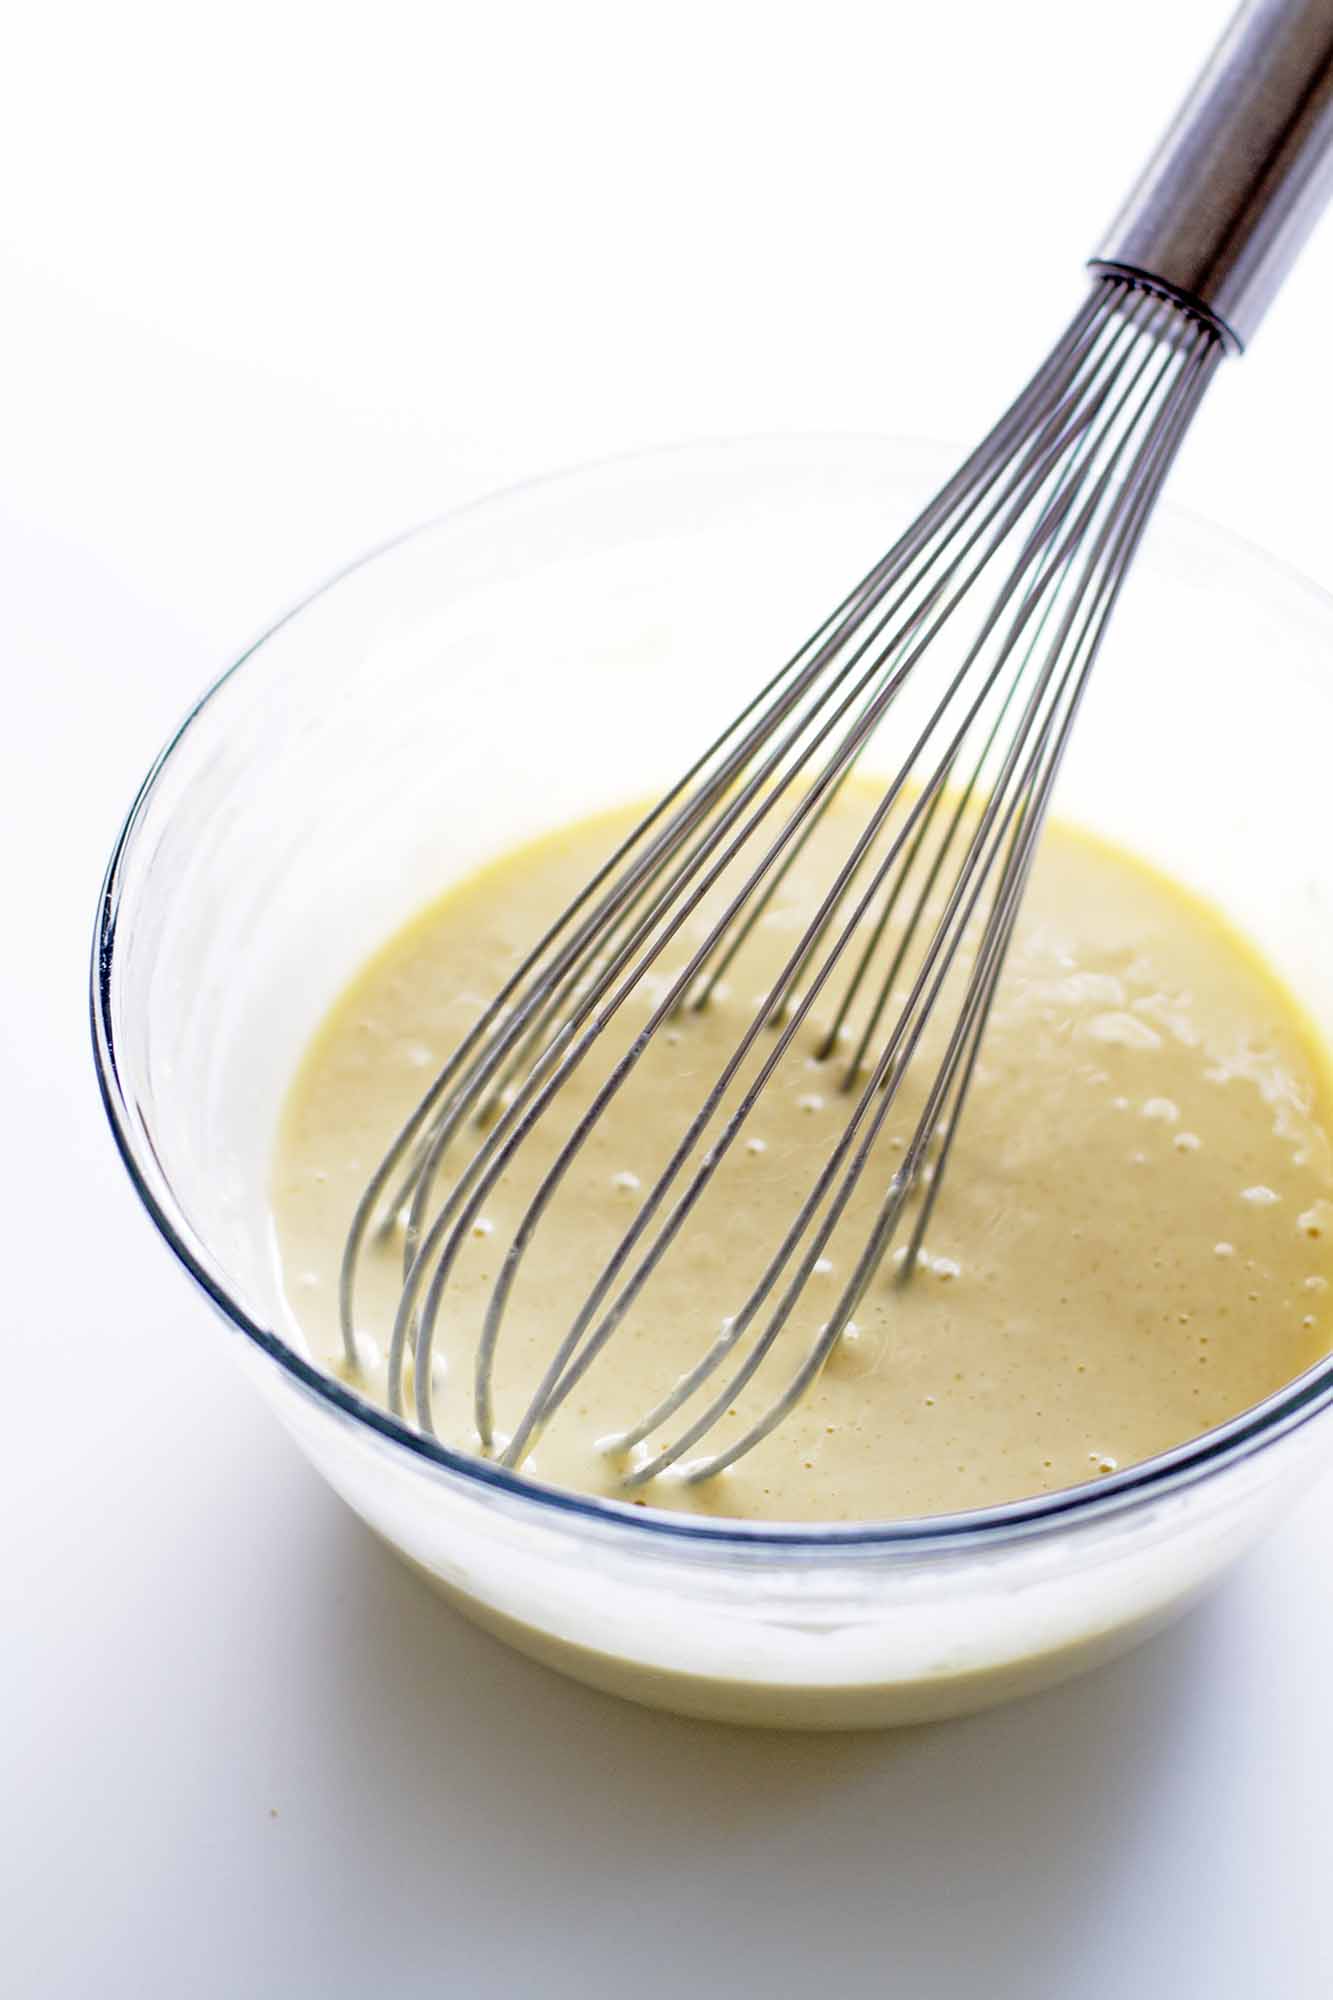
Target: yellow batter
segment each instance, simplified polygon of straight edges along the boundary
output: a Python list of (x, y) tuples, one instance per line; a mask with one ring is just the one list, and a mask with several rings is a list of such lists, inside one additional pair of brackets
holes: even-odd
[[(882, 1270), (809, 1397), (775, 1434), (723, 1475), (697, 1485), (669, 1472), (638, 1490), (648, 1504), (761, 1520), (876, 1520), (981, 1506), (1081, 1483), (1190, 1439), (1270, 1394), (1329, 1350), (1333, 1212), (1329, 1087), (1321, 1052), (1289, 995), (1215, 912), (1127, 855), (1057, 825), (1046, 834), (919, 1270), (906, 1287)], [(422, 1091), (534, 939), (633, 823), (629, 813), (566, 829), (451, 890), (390, 941), (351, 984), (315, 1037), (283, 1111), (274, 1180), (276, 1238), (286, 1295), (316, 1357), (338, 1367), (337, 1272), (349, 1218), (370, 1172)], [(835, 1064), (814, 1057), (841, 983), (835, 981), (771, 1083), (704, 1201), (628, 1318), (536, 1446), (527, 1471), (552, 1484), (617, 1495), (623, 1474), (681, 1431), (679, 1417), (630, 1458), (609, 1456), (602, 1442), (652, 1406), (715, 1338), (786, 1230), (847, 1115)], [(497, 1423), (511, 1429), (566, 1328), (865, 820), (871, 794), (860, 790), (829, 813), (709, 1009), (660, 1035), (564, 1183), (520, 1271), (497, 1352)], [(473, 1450), (472, 1365), (481, 1313), (528, 1197), (600, 1081), (664, 990), (650, 979), (535, 1131), (466, 1243), (442, 1314), (433, 1376), (437, 1427), (445, 1441)], [(947, 1007), (918, 1054), (874, 1161), (777, 1348), (706, 1445), (723, 1446), (765, 1408), (832, 1306), (912, 1128), (938, 1056)], [(383, 1396), (382, 1357), (400, 1285), (401, 1236), (371, 1250), (359, 1294), (360, 1388)], [(704, 933), (701, 911), (670, 964)]]

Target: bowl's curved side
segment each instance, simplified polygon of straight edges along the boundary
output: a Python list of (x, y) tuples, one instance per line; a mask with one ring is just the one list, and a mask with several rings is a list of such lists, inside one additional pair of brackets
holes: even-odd
[[(399, 1423), (311, 1364), (278, 1313), (255, 1308), (265, 1281), (232, 1254), (244, 1221), (218, 1201), (194, 1154), (235, 1167), (242, 1151), (225, 1119), (205, 1145), (172, 1095), (210, 1006), (220, 1041), (239, 1032), (235, 980), (254, 977), (255, 938), (284, 931), (265, 1001), (303, 981), (312, 955), (307, 903), (329, 827), (341, 824), (337, 785), (320, 790), (319, 761), (353, 753), (372, 717), (398, 770), (413, 772), (423, 736), (437, 749), (477, 689), (502, 690), (511, 717), (533, 710), (534, 756), (549, 763), (550, 730), (576, 701), (541, 707), (560, 675), (517, 650), (538, 619), (578, 606), (577, 637), (586, 642), (590, 582), (607, 584), (605, 646), (620, 641), (594, 692), (623, 706), (626, 648), (640, 642), (658, 660), (710, 635), (703, 676), (722, 685), (789, 629), (805, 600), (822, 605), (834, 579), (877, 551), (951, 463), (931, 447), (846, 440), (748, 440), (637, 456), (511, 490), (397, 539), (345, 569), (275, 624), (193, 706), (140, 786), (108, 865), (98, 909), (90, 990), (94, 1053), (106, 1114), (131, 1180), (164, 1240), (228, 1325), (314, 1409), (405, 1458), (422, 1483), (459, 1487), (648, 1549), (690, 1546), (788, 1562), (829, 1550), (950, 1556), (1108, 1521), (1155, 1505), (1280, 1443), (1333, 1402), (1333, 1360), (1207, 1437), (1087, 1488), (954, 1517), (834, 1528), (713, 1522), (563, 1493), (458, 1454)], [(1160, 591), (1175, 589), (1187, 620), (1222, 579), (1276, 631), (1304, 633), (1333, 660), (1333, 604), (1312, 586), (1222, 533), (1183, 517), (1166, 518), (1158, 553), (1146, 552), (1145, 631), (1161, 620)], [(421, 801), (441, 789), (438, 767), (408, 783), (374, 826), (396, 828), (402, 847), (392, 868), (333, 869), (349, 906), (390, 888), (407, 907), (439, 857), (437, 838), (402, 834)], [(201, 1065), (203, 1117), (230, 1095), (255, 1097), (271, 1119), (272, 1091), (237, 1091), (216, 1051)], [(246, 827), (297, 781), (307, 788), (285, 834), (246, 844)], [(190, 955), (211, 922), (232, 924), (223, 968), (204, 951), (196, 981)], [(694, 741), (697, 689), (678, 684), (679, 742)], [(413, 688), (426, 691), (429, 723), (420, 727), (401, 703)], [(735, 590), (748, 616), (719, 622), (720, 589)], [(234, 906), (248, 856), (258, 885), (239, 914)], [(766, 623), (750, 615), (763, 583)], [(194, 930), (181, 913), (195, 899)], [(560, 672), (581, 668), (567, 652)], [(662, 606), (676, 623), (663, 635)]]

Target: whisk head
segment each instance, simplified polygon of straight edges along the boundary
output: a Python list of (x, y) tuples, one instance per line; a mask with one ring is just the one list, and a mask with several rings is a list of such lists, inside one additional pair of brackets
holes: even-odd
[[(675, 1248), (716, 1202), (753, 1136), (755, 1111), (795, 1064), (809, 1065), (838, 1125), (795, 1191), (789, 1223), (728, 1300), (669, 1298), (662, 1310), (699, 1314), (699, 1359), (606, 1442), (631, 1490), (676, 1464), (695, 1481), (720, 1473), (775, 1429), (811, 1386), (882, 1270), (907, 1283), (923, 1253), (1054, 783), (1109, 619), (1157, 493), (1224, 349), (1215, 327), (1171, 299), (1120, 275), (1101, 276), (1046, 361), (985, 440), (881, 560), (641, 821), (529, 952), (430, 1085), (368, 1184), (348, 1232), (339, 1302), (348, 1366), (356, 1369), (358, 1289), (371, 1246), (394, 1243), (403, 1273), (387, 1355), (388, 1404), (435, 1433), (440, 1389), (432, 1359), (461, 1258), (495, 1190), (537, 1159), (476, 1323), (472, 1397), (478, 1447), (517, 1467), (611, 1341), (645, 1324)], [(694, 1083), (679, 1069), (662, 1156), (615, 1227), (505, 1435), (496, 1427), (495, 1364), (516, 1290), (606, 1120), (696, 1020), (713, 1019), (760, 926), (770, 925), (869, 742), (892, 733), (896, 774), (876, 788), (844, 853), (792, 933), (779, 970)], [(811, 1326), (811, 1280), (826, 1279), (835, 1240), (844, 1277)]]

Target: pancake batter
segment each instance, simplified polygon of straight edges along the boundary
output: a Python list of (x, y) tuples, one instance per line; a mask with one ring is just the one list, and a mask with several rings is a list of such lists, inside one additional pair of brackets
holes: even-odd
[[(769, 1439), (719, 1477), (693, 1485), (668, 1472), (637, 1491), (650, 1505), (789, 1522), (876, 1520), (978, 1507), (1079, 1484), (1183, 1442), (1261, 1400), (1328, 1352), (1333, 1213), (1330, 1101), (1322, 1054), (1289, 994), (1215, 912), (1126, 854), (1056, 825), (1046, 833), (918, 1272), (904, 1288), (882, 1269), (808, 1398)], [(634, 823), (629, 813), (574, 826), (504, 859), (446, 894), (387, 944), (353, 982), (315, 1036), (282, 1115), (273, 1190), (277, 1250), (290, 1308), (317, 1359), (338, 1368), (337, 1272), (351, 1212), (389, 1140), (525, 950)], [(687, 1227), (619, 1331), (537, 1443), (526, 1469), (544, 1482), (623, 1497), (622, 1473), (684, 1428), (682, 1414), (630, 1462), (602, 1449), (699, 1359), (774, 1250), (844, 1124), (838, 1065), (815, 1056), (842, 986), (835, 977)], [(496, 1357), (497, 1418), (512, 1428), (585, 1296), (861, 828), (872, 794), (859, 789), (827, 815), (708, 1010), (659, 1035), (564, 1182), (519, 1273)], [(660, 998), (669, 972), (658, 969), (557, 1097), (486, 1206), (453, 1276), (435, 1343), (435, 1418), (444, 1441), (472, 1451), (472, 1363), (481, 1316), (526, 1201), (609, 1067)], [(861, 1186), (775, 1351), (700, 1452), (736, 1438), (773, 1398), (833, 1304), (913, 1126), (952, 1017), (946, 994)], [(401, 1236), (369, 1249), (359, 1292), (357, 1387), (382, 1400), (383, 1356), (401, 1284)]]

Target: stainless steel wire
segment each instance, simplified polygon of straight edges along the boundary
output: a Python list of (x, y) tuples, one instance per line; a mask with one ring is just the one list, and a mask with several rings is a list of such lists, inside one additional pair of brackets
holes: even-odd
[[(545, 1168), (504, 1250), (476, 1342), (472, 1415), (479, 1448), (516, 1467), (625, 1323), (731, 1153), (784, 1057), (808, 1039), (842, 1094), (843, 1124), (781, 1240), (721, 1331), (702, 1336), (698, 1362), (647, 1411), (631, 1411), (607, 1450), (622, 1454), (626, 1490), (677, 1464), (691, 1480), (716, 1475), (770, 1434), (810, 1388), (873, 1282), (910, 1282), (943, 1182), (1057, 774), (1110, 618), (1156, 496), (1225, 348), (1216, 324), (1132, 276), (1099, 275), (1060, 341), (998, 424), (905, 533), (647, 815), (537, 943), (434, 1080), (380, 1163), (355, 1212), (342, 1267), (341, 1318), (348, 1365), (355, 1370), (359, 1279), (368, 1244), (402, 1230), (402, 1286), (387, 1352), (388, 1402), (401, 1415), (409, 1376), (416, 1423), (436, 1431), (434, 1343), (461, 1249), (490, 1195), (594, 1048), (606, 1072)], [(706, 1010), (871, 741), (898, 730), (897, 767), (770, 987), (674, 1140), (669, 1157), (588, 1288), (507, 1439), (496, 1431), (495, 1361), (519, 1274), (567, 1174), (655, 1041), (685, 1009)], [(743, 1431), (691, 1460), (769, 1359), (859, 1185), (878, 1172), (885, 1191), (830, 1315)], [(950, 1025), (909, 1140), (887, 1175), (883, 1133), (947, 994)], [(663, 980), (646, 1023), (624, 1027), (626, 1004), (657, 968)], [(723, 902), (698, 940), (691, 919)]]

